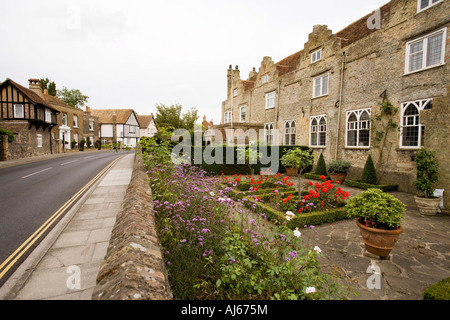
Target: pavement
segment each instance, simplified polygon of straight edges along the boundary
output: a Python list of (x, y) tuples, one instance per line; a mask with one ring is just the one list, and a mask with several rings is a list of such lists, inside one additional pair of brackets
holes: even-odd
[[(325, 255), (320, 261), (323, 271), (340, 276), (342, 284), (358, 292), (358, 296), (350, 295), (351, 300), (420, 300), (425, 289), (437, 282), (450, 276), (450, 216), (439, 214), (435, 216), (421, 216), (414, 201), (414, 195), (401, 192), (389, 192), (401, 200), (407, 207), (403, 224), (404, 232), (387, 260), (382, 260), (366, 252), (354, 219), (335, 222), (301, 230), (303, 239), (308, 246), (318, 246)], [(96, 283), (97, 274), (105, 256), (114, 224), (131, 178), (135, 154), (127, 154), (120, 159), (78, 202), (66, 215), (0, 289), (0, 300), (90, 300)], [(353, 196), (364, 190), (343, 186)]]
[(121, 157), (100, 180), (96, 182), (55, 227), (11, 276), (0, 289), (0, 300), (90, 300), (95, 286), (98, 272), (106, 254), (114, 224), (132, 175), (134, 160), (134, 153), (130, 153)]

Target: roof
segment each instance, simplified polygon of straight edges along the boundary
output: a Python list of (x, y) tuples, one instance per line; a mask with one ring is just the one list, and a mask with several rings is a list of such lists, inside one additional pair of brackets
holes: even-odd
[(98, 117), (98, 121), (99, 123), (108, 124), (114, 123), (113, 118), (114, 114), (116, 117), (116, 123), (126, 123), (129, 117), (134, 111), (133, 109), (91, 109), (91, 115), (94, 116)]
[(297, 66), (297, 63), (300, 57), (302, 50), (301, 50), (283, 59), (275, 64), (276, 67), (280, 76), (295, 70)]
[(247, 80), (241, 80), (244, 87), (245, 92), (246, 91), (254, 88), (254, 85), (255, 81)]
[(153, 115), (137, 115), (137, 118), (140, 125), (140, 128), (148, 128), (152, 119), (153, 119)]
[(57, 113), (59, 113), (59, 111), (55, 109), (48, 103), (39, 95), (33, 91), (23, 86), (8, 78), (7, 79), (7, 80), (3, 82), (0, 86), (2, 87), (8, 84), (9, 83), (12, 85), (31, 101), (33, 103), (42, 105), (51, 109)]
[(50, 95), (44, 92), (43, 96), (42, 96), (45, 101), (52, 105), (60, 106), (68, 108), (76, 109), (77, 110), (82, 110), (78, 108), (75, 108), (71, 106), (62, 100), (55, 96)]
[(0, 128), (9, 130), (10, 131), (16, 134), (20, 133), (27, 125), (28, 127), (28, 122), (22, 122), (24, 121), (19, 122), (13, 121), (15, 122), (0, 122)]

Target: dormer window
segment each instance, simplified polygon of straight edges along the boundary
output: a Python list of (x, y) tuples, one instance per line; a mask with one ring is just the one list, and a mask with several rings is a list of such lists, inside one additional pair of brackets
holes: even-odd
[(314, 51), (311, 55), (311, 63), (314, 63), (320, 60), (321, 60), (322, 54), (322, 49), (321, 49)]

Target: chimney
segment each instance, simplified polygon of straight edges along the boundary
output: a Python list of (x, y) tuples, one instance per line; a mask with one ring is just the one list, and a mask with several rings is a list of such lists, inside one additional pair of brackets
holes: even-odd
[(38, 79), (29, 79), (29, 89), (36, 93), (40, 95), (42, 95), (42, 91), (40, 85), (40, 80)]
[(86, 112), (90, 112), (91, 111), (90, 107), (86, 106)]
[(257, 73), (255, 68), (254, 66), (252, 70), (249, 74), (249, 80), (251, 80), (255, 75), (256, 77)]
[(47, 95), (48, 95), (48, 89), (44, 89), (44, 94)]
[(204, 121), (206, 121), (206, 115), (204, 115), (203, 118)]

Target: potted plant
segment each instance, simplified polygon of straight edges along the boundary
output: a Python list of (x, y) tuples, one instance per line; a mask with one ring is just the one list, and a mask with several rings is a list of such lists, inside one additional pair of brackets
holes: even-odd
[(336, 181), (338, 181), (342, 183), (344, 181), (351, 166), (350, 162), (346, 160), (335, 160), (331, 162), (330, 162), (328, 166), (328, 172), (332, 182), (336, 183)]
[(290, 150), (285, 154), (281, 157), (281, 163), (286, 169), (287, 175), (292, 176), (297, 176), (300, 169), (300, 175), (308, 166), (312, 165), (314, 157), (310, 152), (306, 150), (302, 150), (301, 148), (295, 148)]
[(434, 197), (434, 184), (439, 181), (438, 170), (438, 164), (435, 156), (435, 152), (423, 148), (418, 151), (415, 160), (417, 167), (417, 177), (413, 184), (421, 194), (415, 196), (415, 201), (419, 209), (419, 212), (423, 215), (436, 215), (440, 202), (440, 197)]
[(405, 205), (399, 200), (393, 196), (384, 192), (377, 188), (371, 188), (351, 198), (346, 205), (346, 210), (348, 218), (358, 218), (356, 223), (360, 229), (360, 232), (367, 251), (382, 258), (387, 258), (394, 246), (403, 230), (401, 223), (404, 217)]

